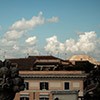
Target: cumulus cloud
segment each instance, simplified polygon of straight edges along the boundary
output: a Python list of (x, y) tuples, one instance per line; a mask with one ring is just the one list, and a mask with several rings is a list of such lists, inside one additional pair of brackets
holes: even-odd
[(10, 29), (15, 30), (29, 30), (37, 26), (38, 25), (44, 24), (45, 20), (46, 19), (42, 16), (42, 12), (41, 12), (37, 15), (39, 16), (33, 16), (31, 19), (27, 20), (24, 18), (23, 18), (20, 20), (15, 22), (10, 28)]
[(14, 50), (19, 50), (19, 47), (15, 44), (13, 47)]
[(97, 45), (96, 47), (97, 41), (97, 37), (95, 32), (93, 31), (89, 32), (85, 32), (82, 34), (80, 34), (77, 40), (73, 39), (68, 39), (63, 43), (61, 43), (61, 42), (57, 40), (57, 36), (54, 36), (46, 39), (47, 45), (46, 44), (45, 49), (48, 53), (49, 52), (56, 54), (59, 52), (60, 53), (66, 53), (64, 52), (68, 53), (66, 52), (73, 53), (79, 52), (77, 53), (81, 52), (82, 54), (82, 52), (87, 53), (92, 52), (96, 49)]
[(93, 51), (96, 47), (96, 33), (93, 31), (89, 32), (84, 32), (84, 34), (80, 34), (78, 40), (71, 39), (67, 40), (66, 41), (65, 43), (66, 51), (74, 52), (78, 51), (79, 52), (83, 52), (87, 53)]
[(9, 47), (13, 45), (16, 44), (16, 41), (10, 40), (8, 40), (4, 38), (2, 39), (0, 39), (0, 44), (1, 42), (0, 46), (3, 47), (1, 46), (6, 47), (6, 46)]
[[(44, 17), (42, 12), (38, 12), (40, 13), (36, 16), (31, 17), (33, 18), (26, 20), (28, 19), (22, 18), (22, 19), (17, 21), (11, 25), (7, 32), (5, 33), (3, 39), (2, 37), (3, 44), (4, 42), (8, 44), (7, 42), (11, 42), (9, 44), (12, 42), (14, 42), (21, 38), (23, 38), (23, 35), (27, 33), (28, 33), (28, 31), (35, 28), (36, 26), (44, 24), (48, 21), (47, 20), (50, 22), (57, 22), (58, 18), (56, 17), (52, 17), (49, 19), (47, 19)], [(35, 37), (31, 37), (25, 41), (29, 44), (35, 44), (33, 42), (35, 41)]]
[(44, 47), (47, 52), (51, 53), (56, 54), (60, 53), (64, 51), (64, 44), (60, 43), (57, 39), (57, 36), (54, 36), (46, 39), (47, 43), (48, 44)]
[[(20, 56), (26, 54), (27, 52), (33, 54), (31, 53), (37, 54), (39, 53), (38, 50), (37, 51), (35, 47), (34, 49), (35, 43), (36, 45), (37, 40), (36, 36), (31, 36), (29, 37), (28, 33), (29, 31), (34, 29), (36, 27), (40, 25), (47, 24), (47, 22), (49, 23), (53, 23), (58, 22), (58, 17), (55, 17), (55, 16), (48, 19), (44, 17), (42, 12), (39, 12), (37, 16), (34, 16), (31, 18), (30, 19), (22, 18), (21, 19), (14, 22), (4, 34), (0, 39), (0, 44), (1, 42), (0, 46), (1, 46), (3, 51), (6, 50), (7, 50), (7, 53), (5, 53), (11, 56)], [(0, 28), (1, 30), (1, 25)], [(24, 35), (27, 34), (26, 36)]]
[(89, 52), (93, 51), (96, 47), (97, 40), (95, 39), (97, 39), (96, 35), (97, 34), (93, 31), (89, 32), (86, 32), (82, 35), (79, 36), (79, 40), (76, 45), (77, 46), (78, 46), (80, 50), (87, 53), (88, 52)]
[(58, 22), (59, 20), (59, 18), (57, 17), (52, 16), (54, 17), (47, 19), (47, 22), (51, 22), (50, 23), (54, 22)]
[(22, 37), (24, 33), (24, 31), (11, 30), (10, 30), (6, 32), (4, 36), (7, 40), (14, 40), (18, 39)]
[(24, 41), (30, 45), (32, 45), (36, 44), (37, 39), (36, 36), (31, 36), (33, 37), (30, 37)]
[(64, 42), (65, 48), (65, 50), (68, 51), (73, 52), (78, 51), (78, 48), (76, 47), (76, 43), (74, 39), (68, 39), (70, 40), (66, 40), (65, 44)]
[(39, 12), (38, 16), (33, 16), (31, 19), (27, 20), (24, 18), (22, 18), (22, 19), (15, 22), (10, 28), (12, 30), (29, 30), (34, 28), (39, 25), (45, 24), (47, 22), (45, 21), (52, 23), (58, 22), (59, 20), (59, 18), (54, 16), (48, 19), (47, 20), (44, 16), (43, 18), (43, 13), (41, 12)]

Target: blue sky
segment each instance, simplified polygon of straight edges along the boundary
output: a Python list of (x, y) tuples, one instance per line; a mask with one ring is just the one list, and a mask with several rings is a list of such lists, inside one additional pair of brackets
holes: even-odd
[(0, 51), (1, 59), (4, 57), (25, 57), (27, 53), (28, 54), (33, 55), (42, 54), (46, 53), (55, 55), (56, 56), (60, 55), (60, 56), (65, 58), (64, 55), (66, 52), (68, 57), (69, 56), (75, 54), (88, 54), (94, 57), (98, 60), (100, 60), (99, 56), (98, 55), (100, 54), (99, 50), (100, 32), (100, 0), (0, 0), (0, 41), (1, 43), (0, 48), (1, 46)]

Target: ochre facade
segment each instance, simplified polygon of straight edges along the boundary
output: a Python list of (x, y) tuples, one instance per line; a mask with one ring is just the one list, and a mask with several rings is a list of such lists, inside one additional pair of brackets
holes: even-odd
[[(24, 76), (25, 82), (29, 83), (28, 84), (28, 90), (25, 90), (21, 92), (16, 94), (15, 100), (53, 100), (53, 96), (52, 91), (79, 91), (79, 96), (83, 96), (83, 81), (86, 76), (84, 73), (85, 72), (79, 71), (30, 71), (32, 72), (28, 71), (20, 71), (20, 74), (23, 78)], [(40, 87), (40, 83), (42, 82), (47, 82), (48, 84), (48, 89), (45, 88), (41, 90)], [(65, 84), (66, 82), (68, 86), (69, 85), (66, 90)], [(67, 93), (66, 94), (67, 96)], [(21, 99), (22, 98), (24, 99)]]

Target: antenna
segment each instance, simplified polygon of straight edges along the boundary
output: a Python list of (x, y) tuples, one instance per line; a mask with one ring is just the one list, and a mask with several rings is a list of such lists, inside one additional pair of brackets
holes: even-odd
[(6, 51), (4, 51), (3, 59), (4, 58), (5, 60), (6, 56)]
[(29, 53), (27, 53), (27, 57), (29, 57)]
[(65, 54), (65, 59), (66, 61), (66, 57), (67, 53), (63, 53)]

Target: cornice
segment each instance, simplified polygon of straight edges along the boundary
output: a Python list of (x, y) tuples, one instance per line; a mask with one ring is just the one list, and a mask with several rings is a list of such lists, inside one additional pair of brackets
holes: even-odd
[(35, 75), (29, 74), (31, 75), (25, 74), (21, 74), (21, 77), (26, 78), (39, 79), (47, 78), (45, 79), (49, 78), (50, 79), (60, 79), (73, 78), (73, 79), (78, 78), (84, 79), (86, 76), (86, 74), (83, 74), (79, 75), (81, 74), (77, 74), (75, 75), (71, 74), (65, 75), (67, 74), (59, 75), (60, 74), (56, 75), (58, 74), (54, 75), (56, 74), (52, 75), (39, 75), (41, 74), (37, 75)]

